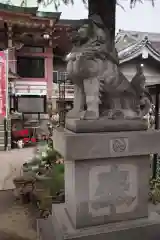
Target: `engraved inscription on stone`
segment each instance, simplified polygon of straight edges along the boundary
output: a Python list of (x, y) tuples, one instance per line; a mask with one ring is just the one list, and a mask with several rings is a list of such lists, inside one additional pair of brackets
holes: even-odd
[(118, 164), (116, 165), (99, 166), (92, 168), (89, 174), (89, 203), (90, 201), (89, 207), (89, 211), (93, 217), (107, 215), (117, 214), (129, 212), (133, 211), (137, 205), (138, 184), (137, 183), (137, 169), (134, 165), (128, 164)]
[(110, 150), (112, 153), (116, 153), (127, 152), (128, 150), (128, 138), (114, 138), (116, 139), (111, 139), (110, 142)]

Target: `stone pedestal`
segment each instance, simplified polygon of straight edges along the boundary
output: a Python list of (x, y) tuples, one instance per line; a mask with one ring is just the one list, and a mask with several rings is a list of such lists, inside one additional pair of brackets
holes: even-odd
[(149, 164), (149, 156), (143, 156), (125, 157), (104, 159), (80, 160), (76, 162), (71, 162), (67, 161), (65, 166), (66, 176), (69, 176), (65, 186), (66, 196), (66, 210), (72, 221), (73, 225), (77, 228), (85, 227), (104, 224), (117, 221), (135, 219), (149, 216), (148, 215), (148, 198)]
[[(155, 130), (112, 133), (74, 133), (67, 131), (59, 130), (54, 133), (54, 147), (65, 157), (65, 189), (66, 201), (64, 205), (53, 205), (53, 215), (47, 222), (49, 227), (49, 221), (54, 234), (51, 238), (47, 237), (41, 239), (91, 239), (103, 239), (124, 240), (129, 238), (131, 233), (135, 237), (147, 231), (149, 238), (145, 235), (144, 239), (153, 239), (156, 235), (150, 235), (151, 229), (160, 235), (160, 221), (158, 216), (153, 214), (148, 219), (148, 199), (150, 168), (149, 153), (159, 153), (160, 149), (159, 145), (160, 141), (160, 132)], [(44, 228), (42, 224), (40, 234)], [(38, 223), (38, 226), (43, 222), (43, 221)]]

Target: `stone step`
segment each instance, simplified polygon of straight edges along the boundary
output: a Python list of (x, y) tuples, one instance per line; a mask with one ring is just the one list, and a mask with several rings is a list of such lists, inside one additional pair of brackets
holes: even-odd
[(0, 131), (4, 131), (4, 125), (0, 125)]
[[(4, 131), (4, 124), (0, 124), (0, 131)], [(11, 131), (11, 127), (12, 126), (8, 125), (8, 130)]]
[(4, 144), (1, 144), (0, 142), (0, 151), (4, 151), (5, 149), (5, 148)]
[[(4, 151), (5, 149), (5, 133), (4, 124), (4, 120), (0, 120), (0, 151)], [(8, 121), (8, 150), (12, 149), (11, 148), (11, 121)]]
[[(5, 132), (4, 129), (0, 129), (0, 133), (4, 133)], [(11, 131), (8, 131), (8, 134), (11, 135)]]

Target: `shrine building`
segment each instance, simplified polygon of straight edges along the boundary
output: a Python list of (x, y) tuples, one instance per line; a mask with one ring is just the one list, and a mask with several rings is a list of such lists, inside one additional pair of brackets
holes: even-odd
[[(75, 30), (83, 24), (83, 20), (66, 20), (60, 19), (61, 13), (57, 12), (41, 12), (35, 7), (30, 8), (13, 6), (0, 3), (0, 51), (8, 51), (8, 101), (8, 112), (12, 109), (16, 110), (28, 115), (32, 119), (35, 117), (41, 120), (47, 112), (47, 101), (52, 102), (54, 108), (58, 108), (60, 114), (64, 114), (65, 110), (71, 108), (73, 104), (74, 94), (74, 87), (67, 77), (65, 57), (72, 49), (71, 37), (72, 31)], [(120, 68), (126, 77), (131, 80), (135, 73), (137, 64), (143, 65), (147, 86), (155, 85), (160, 83), (160, 34), (155, 34), (120, 30), (116, 36), (115, 41), (120, 63)], [(10, 137), (5, 135), (6, 129), (3, 120), (0, 123), (0, 149), (4, 150), (6, 146), (10, 147), (10, 140), (5, 141)]]
[[(54, 36), (54, 30), (56, 33), (56, 25), (60, 17), (61, 13), (39, 12), (37, 7), (30, 8), (13, 6), (0, 3), (0, 51), (8, 53), (7, 56), (6, 82), (8, 79), (8, 88), (5, 89), (8, 99), (5, 105), (7, 121), (11, 109), (18, 112), (28, 114), (27, 118), (32, 119), (34, 116), (40, 120), (46, 114), (47, 116), (47, 101), (52, 98), (53, 76), (53, 64), (54, 40), (56, 40), (56, 36)], [(4, 119), (1, 115), (0, 128), (0, 150), (4, 150), (7, 145), (10, 149), (10, 136), (12, 133), (11, 126), (6, 126), (6, 122), (4, 125)]]

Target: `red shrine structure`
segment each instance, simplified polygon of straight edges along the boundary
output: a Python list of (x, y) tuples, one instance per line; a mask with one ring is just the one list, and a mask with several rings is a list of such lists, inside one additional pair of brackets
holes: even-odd
[(7, 67), (6, 74), (7, 86), (5, 90), (7, 94), (7, 98), (5, 106), (6, 112), (6, 116), (1, 116), (0, 120), (0, 151), (11, 147), (12, 125), (8, 120), (10, 113), (17, 112), (21, 113), (23, 120), (28, 119), (38, 118), (38, 121), (43, 120), (44, 116), (47, 115), (47, 102), (52, 100), (53, 92), (53, 81), (54, 55), (63, 56), (66, 52), (70, 50), (70, 38), (71, 24), (64, 24), (59, 21), (61, 13), (57, 12), (40, 12), (36, 7), (30, 8), (13, 6), (0, 3), (0, 51), (7, 54)]
[(9, 57), (8, 55), (9, 67), (9, 71), (10, 75), (17, 74), (18, 77), (14, 76), (14, 93), (42, 94), (50, 96), (50, 90), (52, 81), (53, 61), (53, 34), (56, 22), (59, 21), (60, 13), (48, 13), (38, 12), (36, 8), (23, 8), (14, 6), (10, 6), (5, 4), (0, 4), (0, 50), (8, 49)]
[[(17, 112), (21, 114), (17, 117), (22, 121), (23, 125), (33, 119), (39, 122), (47, 116), (47, 103), (52, 101), (52, 106), (55, 102), (54, 108), (59, 108), (59, 113), (63, 115), (61, 119), (64, 119), (64, 113), (73, 104), (74, 92), (72, 84), (67, 80), (66, 65), (64, 59), (66, 54), (69, 53), (72, 47), (71, 38), (71, 33), (82, 25), (84, 20), (60, 20), (61, 13), (57, 12), (39, 12), (37, 7), (30, 8), (13, 6), (0, 3), (0, 56), (5, 53), (7, 57), (6, 60), (7, 66), (6, 73), (3, 77), (7, 82), (5, 92), (6, 100), (4, 108), (6, 113), (0, 116), (0, 150), (9, 149), (11, 146), (13, 130), (18, 121), (17, 119), (10, 121), (10, 113)], [(145, 74), (147, 81), (147, 85), (157, 84), (160, 74), (159, 70), (160, 54), (156, 44), (160, 42), (160, 36), (152, 36), (145, 33), (135, 33), (120, 31), (116, 37), (116, 45), (119, 57), (122, 72), (129, 78), (128, 74), (134, 75), (135, 67), (137, 63), (144, 65)], [(128, 57), (126, 61), (126, 56)]]

